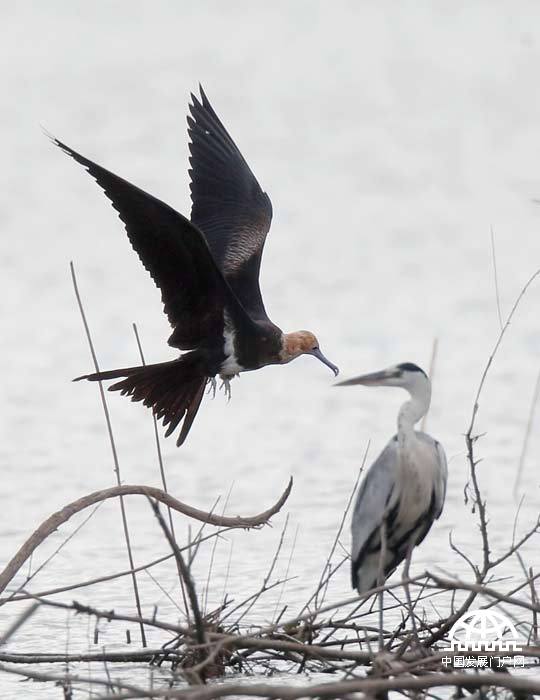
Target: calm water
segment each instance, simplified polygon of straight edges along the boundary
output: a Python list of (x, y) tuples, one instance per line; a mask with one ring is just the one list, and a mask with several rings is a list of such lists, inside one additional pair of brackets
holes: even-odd
[[(4, 39), (0, 209), (1, 235), (2, 409), (0, 455), (3, 488), (0, 559), (6, 561), (44, 517), (74, 498), (113, 483), (112, 462), (96, 386), (69, 381), (92, 368), (69, 278), (68, 261), (74, 261), (102, 368), (138, 362), (131, 324), (137, 322), (149, 361), (173, 357), (165, 342), (169, 331), (158, 294), (131, 248), (116, 215), (89, 176), (47, 142), (39, 125), (183, 211), (189, 212), (185, 116), (189, 94), (200, 80), (274, 204), (274, 220), (264, 259), (262, 285), (268, 312), (283, 329), (309, 328), (318, 334), (323, 351), (349, 375), (409, 360), (428, 368), (434, 337), (439, 341), (433, 401), (427, 429), (446, 446), (450, 471), (446, 510), (417, 554), (412, 567), (462, 571), (447, 545), (449, 533), (473, 557), (480, 557), (478, 532), (462, 497), (467, 471), (463, 440), (480, 376), (499, 332), (490, 235), (493, 229), (502, 315), (506, 316), (525, 281), (540, 265), (540, 140), (540, 96), (536, 87), (540, 58), (540, 11), (535, 3), (522, 4), (519, 16), (508, 7), (457, 3), (435, 9), (413, 3), (215, 3), (95, 3), (91, 8), (66, 2), (1, 4)], [(298, 527), (290, 582), (281, 594), (292, 616), (309, 597), (318, 579), (368, 442), (372, 460), (393, 432), (396, 412), (404, 396), (398, 391), (332, 388), (331, 372), (309, 357), (285, 367), (267, 368), (234, 381), (232, 401), (206, 399), (185, 448), (162, 442), (170, 490), (179, 498), (205, 509), (231, 489), (226, 512), (251, 514), (266, 508), (293, 475), (296, 483), (287, 507), (265, 531), (229, 535), (217, 548), (208, 606), (219, 601), (225, 588), (237, 601), (255, 591), (265, 574), (288, 512), (289, 523), (276, 573), (283, 576)], [(481, 400), (477, 430), (487, 433), (478, 444), (494, 549), (510, 543), (517, 502), (511, 495), (540, 359), (540, 282), (527, 294), (496, 359)], [(33, 592), (127, 568), (118, 504), (106, 503), (30, 584)], [(149, 412), (113, 394), (109, 401), (124, 482), (160, 485)], [(11, 651), (74, 651), (93, 649), (93, 623), (56, 611), (41, 611), (8, 644)], [(126, 504), (138, 565), (168, 551), (145, 500), (133, 498)], [(145, 612), (176, 619), (175, 569), (167, 563), (147, 575), (139, 577)], [(538, 508), (538, 418), (533, 425), (520, 493), (527, 494), (518, 521), (523, 530), (535, 520)], [(128, 579), (59, 597), (87, 601), (98, 607), (134, 610)], [(35, 570), (82, 521), (82, 517), (61, 528), (34, 557)], [(279, 592), (271, 592), (250, 612), (247, 622), (271, 621)], [(124, 642), (126, 625), (100, 625), (100, 644), (114, 649)], [(347, 570), (331, 582), (330, 600), (349, 596)], [(2, 698), (20, 697), (17, 680), (0, 676)], [(59, 690), (25, 685), (25, 697), (58, 698)], [(0, 610), (0, 633), (21, 609), (12, 605)], [(195, 569), (200, 590), (206, 582), (208, 551)], [(188, 522), (178, 517), (177, 529), (185, 540)], [(536, 565), (537, 542), (527, 550)], [(151, 645), (166, 639), (150, 631)], [(517, 562), (505, 571), (518, 574)]]

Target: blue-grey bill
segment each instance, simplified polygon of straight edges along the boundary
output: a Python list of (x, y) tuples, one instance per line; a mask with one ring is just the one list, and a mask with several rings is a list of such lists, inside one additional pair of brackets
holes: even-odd
[(311, 354), (321, 361), (321, 362), (327, 366), (333, 371), (335, 376), (338, 376), (339, 372), (339, 368), (327, 359), (319, 349), (311, 351)]

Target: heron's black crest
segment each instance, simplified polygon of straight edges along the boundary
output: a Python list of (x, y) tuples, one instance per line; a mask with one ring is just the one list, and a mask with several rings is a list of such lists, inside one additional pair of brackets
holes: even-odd
[(403, 371), (418, 372), (422, 373), (425, 376), (427, 376), (423, 370), (419, 367), (413, 363), (407, 362), (406, 363), (402, 363), (398, 365), (398, 368)]

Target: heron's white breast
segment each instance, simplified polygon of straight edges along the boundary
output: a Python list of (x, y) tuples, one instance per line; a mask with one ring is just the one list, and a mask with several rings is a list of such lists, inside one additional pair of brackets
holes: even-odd
[(437, 474), (437, 466), (436, 453), (432, 445), (425, 444), (416, 438), (405, 443), (400, 450), (399, 482), (399, 499), (400, 505), (397, 518), (403, 527), (412, 527), (427, 510), (430, 504)]

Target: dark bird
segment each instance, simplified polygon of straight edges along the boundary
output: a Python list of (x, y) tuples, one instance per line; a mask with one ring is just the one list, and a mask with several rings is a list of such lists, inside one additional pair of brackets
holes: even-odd
[(165, 312), (173, 329), (168, 344), (184, 352), (174, 360), (143, 366), (130, 367), (95, 373), (76, 378), (94, 381), (124, 378), (108, 388), (150, 406), (158, 419), (163, 419), (167, 437), (182, 423), (177, 445), (184, 442), (199, 408), (207, 383), (215, 390), (217, 374), (221, 378), (226, 392), (230, 397), (230, 380), (241, 372), (253, 370), (272, 364), (285, 364), (303, 354), (314, 355), (337, 375), (339, 369), (324, 357), (314, 333), (307, 331), (284, 333), (267, 317), (259, 286), (259, 274), (263, 249), (272, 218), (272, 205), (200, 87), (200, 99), (193, 95), (188, 122), (192, 210), (190, 220), (163, 202), (83, 156), (53, 137), (53, 142), (85, 168), (103, 190), (124, 223), (131, 244), (161, 292)]
[[(352, 585), (361, 595), (378, 585), (379, 571), (387, 578), (412, 551), (413, 547), (421, 543), (442, 511), (445, 499), (447, 476), (447, 464), (444, 451), (440, 443), (424, 432), (415, 431), (414, 426), (428, 411), (431, 398), (431, 382), (423, 370), (413, 363), (403, 363), (384, 370), (340, 382), (337, 386), (357, 385), (401, 387), (411, 396), (400, 408), (397, 421), (398, 431), (371, 466), (361, 485), (355, 504), (352, 521), (352, 544), (351, 563)], [(384, 544), (382, 538), (383, 522), (386, 536)]]

